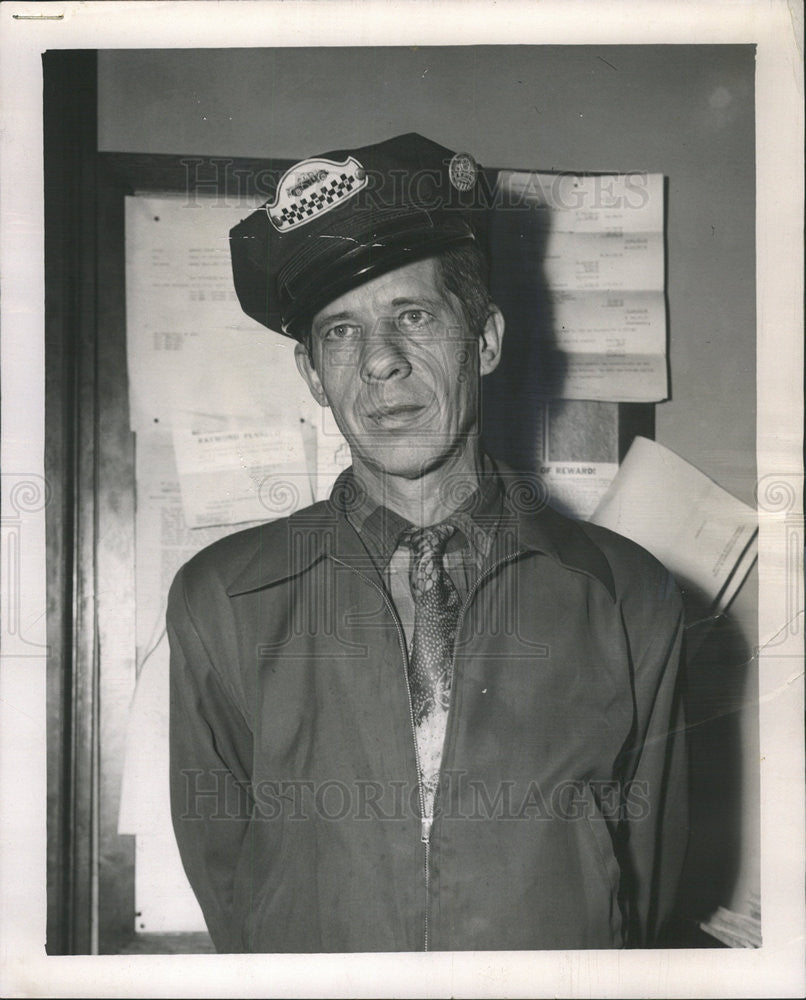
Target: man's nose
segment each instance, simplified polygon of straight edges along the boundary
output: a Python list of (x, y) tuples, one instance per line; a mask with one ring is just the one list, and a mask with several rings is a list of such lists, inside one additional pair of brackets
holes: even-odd
[(381, 382), (408, 377), (412, 370), (411, 365), (407, 357), (400, 333), (392, 321), (380, 321), (365, 342), (361, 367), (361, 377), (366, 382)]

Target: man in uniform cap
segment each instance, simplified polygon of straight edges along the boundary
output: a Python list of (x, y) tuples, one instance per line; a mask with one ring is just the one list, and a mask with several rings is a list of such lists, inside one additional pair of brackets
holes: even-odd
[(230, 233), (235, 287), (244, 311), (271, 329), (295, 338), (298, 369), (320, 406), (329, 406), (351, 450), (352, 466), (339, 478), (329, 500), (217, 542), (193, 558), (178, 574), (170, 594), (172, 814), (181, 856), (218, 951), (292, 952), (605, 948), (652, 945), (671, 909), (686, 841), (685, 750), (677, 679), (682, 631), (681, 601), (668, 572), (640, 547), (602, 528), (565, 519), (546, 505), (536, 484), (485, 455), (479, 435), (480, 382), (500, 360), (505, 321), (489, 295), (479, 170), (472, 159), (412, 133), (360, 149), (332, 151), (297, 164), (278, 179), (272, 198)]

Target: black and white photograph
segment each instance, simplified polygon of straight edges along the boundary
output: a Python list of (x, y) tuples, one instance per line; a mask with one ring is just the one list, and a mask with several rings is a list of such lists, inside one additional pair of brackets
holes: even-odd
[(799, 996), (803, 988), (803, 305), (802, 4), (561, 4), (231, 2), (12, 4), (2, 14), (4, 144), (2, 148), (3, 414), (2, 846), (4, 995)]

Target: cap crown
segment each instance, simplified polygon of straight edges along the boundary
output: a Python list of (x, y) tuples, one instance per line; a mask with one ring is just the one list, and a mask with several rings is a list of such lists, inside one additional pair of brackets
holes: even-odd
[(477, 241), (479, 224), (478, 168), (470, 154), (456, 153), (414, 132), (369, 146), (331, 151), (299, 162), (278, 178), (267, 202), (230, 231), (234, 284), (241, 306), (247, 314), (269, 328), (300, 339), (311, 317), (330, 301), (382, 273), (432, 255), (449, 246)]

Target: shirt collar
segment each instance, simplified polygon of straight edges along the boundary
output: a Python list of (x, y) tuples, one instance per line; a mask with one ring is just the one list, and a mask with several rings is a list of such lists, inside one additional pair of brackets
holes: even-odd
[[(480, 566), (488, 554), (502, 508), (503, 488), (493, 463), (485, 457), (478, 487), (468, 495), (465, 482), (455, 492), (456, 506), (445, 519), (456, 526), (458, 532), (448, 541), (447, 552), (468, 546), (475, 562)], [(341, 474), (335, 485), (331, 497), (349, 497), (350, 501), (345, 510), (346, 516), (355, 529), (379, 570), (385, 569), (398, 546), (401, 534), (413, 524), (394, 511), (372, 499), (360, 486), (350, 468)]]

